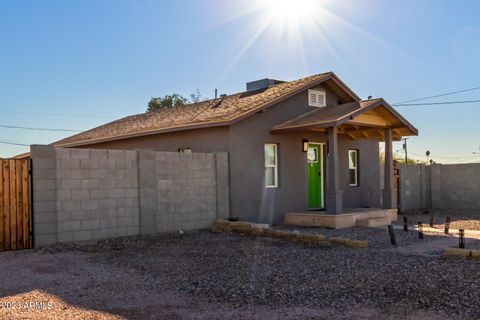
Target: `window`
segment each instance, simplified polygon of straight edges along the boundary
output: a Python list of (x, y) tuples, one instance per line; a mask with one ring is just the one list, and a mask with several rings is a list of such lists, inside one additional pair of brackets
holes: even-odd
[(357, 186), (359, 185), (358, 172), (358, 150), (350, 150), (348, 151), (349, 165), (349, 186)]
[(309, 104), (309, 106), (318, 107), (325, 107), (326, 105), (326, 94), (324, 91), (314, 90), (308, 90)]
[(318, 157), (317, 159), (318, 153), (318, 148), (316, 147), (309, 146), (308, 148), (307, 157), (307, 161), (310, 163), (317, 163), (318, 161)]
[(192, 152), (191, 148), (181, 148), (177, 150), (181, 153), (192, 153)]
[(265, 188), (276, 188), (278, 185), (278, 172), (277, 149), (277, 144), (265, 144), (264, 148), (265, 156)]

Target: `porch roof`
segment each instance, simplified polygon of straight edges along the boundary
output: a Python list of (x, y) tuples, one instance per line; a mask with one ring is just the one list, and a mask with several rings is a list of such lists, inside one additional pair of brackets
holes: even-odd
[(389, 128), (393, 128), (393, 139), (400, 140), (402, 136), (411, 136), (418, 135), (418, 130), (383, 99), (379, 98), (343, 104), (333, 107), (319, 108), (295, 118), (275, 126), (270, 130), (274, 133), (294, 131), (317, 131), (324, 132), (330, 127), (338, 127), (338, 132), (348, 135), (351, 139), (375, 139), (384, 140), (384, 129)]

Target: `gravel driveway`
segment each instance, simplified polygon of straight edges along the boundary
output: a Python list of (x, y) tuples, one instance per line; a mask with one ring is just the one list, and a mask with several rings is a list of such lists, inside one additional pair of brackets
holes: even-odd
[[(400, 254), (387, 245), (376, 244), (367, 249), (321, 246), (307, 246), (279, 240), (229, 234), (214, 234), (207, 231), (149, 237), (131, 237), (80, 245), (62, 245), (39, 250), (8, 252), (0, 253), (0, 319), (10, 319), (263, 319), (447, 319), (451, 318), (476, 319), (480, 318), (480, 261), (475, 260), (444, 258), (438, 255), (426, 256)], [(376, 232), (379, 236), (385, 230), (355, 231), (360, 232)], [(415, 241), (409, 236), (405, 236), (409, 244)], [(31, 307), (31, 302), (37, 302), (37, 308)]]

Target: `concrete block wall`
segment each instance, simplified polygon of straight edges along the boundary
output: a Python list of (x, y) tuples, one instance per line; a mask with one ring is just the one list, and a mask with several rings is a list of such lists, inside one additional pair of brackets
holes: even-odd
[(208, 154), (183, 154), (171, 152), (159, 152), (144, 150), (133, 151), (82, 149), (64, 149), (47, 146), (32, 146), (33, 174), (35, 245), (41, 245), (74, 241), (91, 240), (139, 234), (150, 234), (169, 231), (199, 229), (210, 227), (217, 218), (227, 218), (230, 212), (229, 205), (228, 155), (224, 153)]
[(47, 244), (53, 244), (57, 242), (57, 229), (58, 231), (57, 218), (56, 185), (57, 181), (56, 162), (56, 156), (54, 148), (34, 145), (31, 148), (31, 155), (33, 160), (32, 169), (32, 178), (33, 206), (34, 240), (35, 246)]
[(419, 166), (413, 165), (401, 165), (400, 168), (400, 183), (399, 187), (400, 199), (400, 211), (404, 211), (418, 209), (422, 208), (422, 198), (421, 179), (421, 170)]
[(35, 245), (41, 245), (62, 242), (89, 240), (138, 234), (140, 217), (139, 202), (138, 167), (137, 152), (133, 151), (74, 149), (60, 149), (49, 146), (32, 146), (34, 205), (34, 219)]
[(476, 212), (480, 212), (480, 164), (476, 163), (470, 164), (459, 164), (445, 165), (437, 164), (429, 166), (422, 165), (414, 166), (402, 166), (400, 169), (400, 206), (402, 211), (414, 209), (432, 208), (452, 210), (472, 211)]
[(431, 185), (431, 203), (433, 208), (440, 208), (443, 206), (441, 202), (442, 202), (442, 189), (441, 169), (441, 165), (434, 165), (430, 167), (431, 176), (430, 174), (431, 181), (430, 179)]
[(138, 170), (137, 152), (133, 151), (107, 150), (72, 149), (55, 149), (56, 156), (57, 186), (57, 222), (58, 242), (89, 240), (138, 234), (139, 230)]
[(182, 230), (200, 229), (212, 226), (217, 216), (216, 181), (216, 159), (215, 154), (205, 154), (197, 153), (193, 154), (183, 153), (156, 153), (155, 162), (157, 187), (156, 190), (157, 194), (156, 231), (160, 232), (183, 229)]
[(217, 214), (218, 218), (223, 219), (227, 219), (230, 215), (230, 191), (229, 168), (229, 162), (228, 153), (224, 152), (224, 153), (215, 153), (216, 167), (216, 182), (217, 210)]
[(436, 197), (437, 200), (435, 205), (441, 208), (451, 209), (470, 210), (480, 211), (480, 163), (473, 163), (471, 164), (445, 165), (439, 166), (440, 168), (437, 179), (441, 187), (439, 196)]

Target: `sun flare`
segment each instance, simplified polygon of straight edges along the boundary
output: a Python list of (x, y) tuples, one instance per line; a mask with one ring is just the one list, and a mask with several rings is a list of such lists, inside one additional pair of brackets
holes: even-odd
[[(245, 19), (242, 34), (249, 34), (242, 41), (225, 72), (219, 77), (222, 78), (227, 74), (251, 51), (260, 49), (277, 53), (269, 56), (268, 63), (272, 65), (293, 57), (305, 71), (309, 70), (313, 60), (308, 58), (312, 51), (316, 51), (315, 56), (319, 57), (326, 56), (344, 63), (341, 54), (350, 55), (354, 45), (358, 44), (359, 39), (365, 39), (382, 47), (386, 47), (385, 43), (358, 26), (349, 19), (344, 17), (343, 12), (360, 12), (361, 5), (354, 1), (336, 0), (244, 0), (238, 1), (245, 4), (243, 11), (235, 9), (235, 15), (228, 17), (224, 25), (231, 21)], [(360, 59), (358, 53), (351, 55), (351, 59)], [(266, 47), (256, 47), (260, 44)]]
[(264, 0), (266, 8), (272, 19), (278, 22), (283, 23), (293, 24), (306, 22), (306, 20), (312, 20), (319, 9), (319, 0)]

